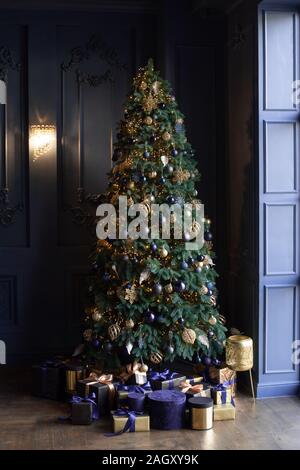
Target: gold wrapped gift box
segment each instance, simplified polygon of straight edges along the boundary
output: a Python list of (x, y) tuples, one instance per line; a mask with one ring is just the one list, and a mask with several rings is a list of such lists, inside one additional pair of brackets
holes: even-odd
[(223, 365), (219, 367), (213, 366), (209, 367), (209, 377), (211, 382), (217, 384), (222, 384), (226, 382), (227, 382), (231, 383), (230, 388), (231, 388), (232, 396), (235, 397), (236, 387), (236, 371), (235, 371), (231, 369), (225, 364), (223, 364)]
[(223, 390), (216, 390), (212, 389), (212, 396), (215, 405), (219, 405), (229, 403), (231, 403), (232, 399), (232, 389), (229, 387)]
[(235, 406), (234, 406), (230, 403), (225, 403), (227, 404), (214, 405), (214, 421), (218, 421), (235, 419)]
[[(143, 432), (150, 431), (150, 418), (148, 414), (144, 414), (140, 416), (136, 416), (135, 423), (135, 432)], [(123, 430), (128, 418), (127, 416), (118, 416), (114, 415), (114, 411), (112, 411), (111, 414), (112, 418), (112, 422), (113, 432), (116, 433), (120, 432)]]

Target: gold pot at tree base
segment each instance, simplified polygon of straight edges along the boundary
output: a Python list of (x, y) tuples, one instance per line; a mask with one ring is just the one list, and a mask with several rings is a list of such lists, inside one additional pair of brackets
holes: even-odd
[(252, 369), (253, 365), (253, 342), (251, 338), (247, 336), (239, 335), (234, 335), (227, 338), (226, 343), (226, 364), (232, 369), (236, 371), (246, 371)]

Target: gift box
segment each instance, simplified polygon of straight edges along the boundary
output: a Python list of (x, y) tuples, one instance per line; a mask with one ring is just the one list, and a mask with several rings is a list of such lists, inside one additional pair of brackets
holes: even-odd
[(66, 366), (65, 362), (61, 361), (55, 361), (49, 360), (40, 365), (36, 365), (32, 367), (33, 390), (33, 394), (44, 398), (58, 400), (64, 398), (65, 388), (65, 370)]
[(184, 393), (174, 390), (158, 390), (148, 394), (148, 399), (151, 421), (151, 428), (166, 430), (174, 430), (183, 428), (185, 424), (185, 414), (186, 396)]
[(191, 385), (197, 385), (195, 384), (203, 383), (204, 378), (202, 377), (204, 376), (188, 376), (190, 377), (186, 377), (185, 382), (186, 382)]
[(209, 378), (212, 383), (219, 384), (223, 384), (232, 389), (232, 394), (233, 398), (235, 396), (236, 386), (236, 372), (226, 366), (226, 364), (222, 364), (221, 366), (217, 367), (218, 366), (213, 366), (209, 367), (208, 372)]
[(145, 410), (145, 403), (146, 395), (142, 393), (133, 392), (129, 392), (131, 393), (128, 393), (128, 407), (131, 411), (140, 412), (144, 412)]
[(81, 425), (87, 425), (92, 423), (93, 419), (93, 408), (91, 403), (85, 402), (81, 402), (79, 403), (73, 403), (72, 405), (71, 414), (71, 418), (72, 424)]
[(187, 377), (183, 375), (178, 373), (170, 372), (167, 368), (165, 371), (161, 372), (152, 371), (150, 374), (150, 380), (151, 388), (154, 390), (172, 390), (179, 386), (180, 386), (181, 381), (182, 383), (186, 378)]
[(88, 397), (91, 393), (94, 394), (100, 415), (108, 414), (111, 409), (115, 407), (115, 400), (116, 390), (115, 388), (118, 383), (117, 381), (113, 381), (113, 374), (103, 374), (99, 375), (94, 372), (92, 372), (88, 378), (81, 380), (77, 381), (77, 394), (82, 397)]
[(212, 388), (210, 384), (204, 383), (203, 382), (203, 387), (202, 389), (198, 391), (192, 388), (193, 389), (190, 389), (186, 392), (187, 400), (194, 397), (198, 397), (211, 398), (212, 394)]
[(120, 409), (115, 411), (111, 411), (112, 422), (113, 432), (116, 434), (120, 434), (126, 432), (145, 432), (150, 430), (150, 419), (148, 414), (131, 411), (124, 409)]
[(148, 382), (142, 386), (120, 384), (116, 385), (116, 398), (117, 406), (118, 408), (126, 406), (128, 406), (128, 395), (130, 392), (134, 392), (143, 394), (147, 395), (152, 392), (149, 382)]
[(80, 424), (84, 425), (91, 424), (94, 419), (98, 419), (99, 415), (97, 405), (94, 398), (96, 397), (92, 394), (88, 397), (84, 398), (74, 395), (71, 400), (71, 418), (72, 424)]
[(66, 365), (66, 372), (65, 370), (66, 378), (66, 390), (67, 394), (72, 395), (76, 392), (77, 382), (78, 381), (84, 379), (86, 374), (86, 370), (85, 366), (79, 363), (75, 362), (73, 363), (71, 362)]
[(142, 364), (135, 361), (133, 364), (129, 364), (122, 368), (121, 372), (119, 373), (118, 377), (122, 382), (127, 384), (128, 385), (142, 385), (146, 384), (148, 380), (146, 372), (139, 370), (142, 366)]
[(232, 403), (233, 398), (232, 395), (232, 391), (231, 387), (226, 387), (221, 384), (217, 386), (212, 388), (211, 393), (212, 391), (212, 396), (215, 405), (219, 405), (228, 403)]
[(227, 404), (214, 405), (214, 421), (218, 421), (235, 419), (235, 407), (234, 405), (230, 403), (225, 403)]

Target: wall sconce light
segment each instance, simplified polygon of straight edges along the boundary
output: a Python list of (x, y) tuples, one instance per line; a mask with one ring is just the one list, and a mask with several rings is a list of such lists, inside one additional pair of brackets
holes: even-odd
[(33, 153), (33, 161), (35, 161), (41, 157), (49, 152), (56, 139), (56, 127), (53, 125), (31, 125), (30, 128), (31, 131), (30, 136), (30, 142), (32, 147)]

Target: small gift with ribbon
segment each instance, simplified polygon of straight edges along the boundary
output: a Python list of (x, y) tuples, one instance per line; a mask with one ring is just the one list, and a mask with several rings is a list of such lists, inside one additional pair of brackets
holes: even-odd
[(186, 394), (187, 398), (188, 401), (189, 398), (196, 397), (202, 397), (211, 398), (211, 387), (209, 384), (205, 383), (197, 383), (194, 385), (190, 384), (186, 379), (185, 381), (181, 382), (178, 388), (177, 389)]
[(113, 434), (107, 434), (107, 436), (116, 436), (122, 434), (126, 432), (142, 432), (150, 430), (150, 420), (149, 415), (142, 412), (138, 412), (124, 408), (120, 408), (115, 411), (111, 411), (112, 422), (113, 428)]
[(210, 366), (208, 370), (208, 373), (209, 379), (212, 383), (217, 384), (222, 384), (227, 383), (227, 386), (230, 386), (232, 395), (233, 397), (235, 396), (236, 386), (236, 371), (230, 369), (227, 365), (223, 363), (220, 367), (214, 366)]
[(232, 393), (232, 389), (229, 383), (227, 382), (222, 383), (224, 384), (219, 384), (213, 387), (212, 388), (212, 395), (214, 402), (215, 405), (219, 405), (229, 403), (234, 404)]
[(138, 361), (135, 361), (131, 364), (129, 364), (123, 367), (118, 377), (120, 381), (129, 385), (143, 385), (148, 382), (147, 381), (147, 374), (145, 371), (139, 370), (142, 368), (142, 364), (137, 362)]
[(152, 390), (152, 389), (149, 382), (146, 383), (142, 385), (136, 385), (118, 384), (116, 387), (117, 405), (120, 409), (120, 407), (128, 406), (128, 397), (129, 393), (138, 393), (146, 396), (153, 391)]
[(66, 379), (66, 360), (56, 359), (51, 360), (45, 360), (42, 364), (33, 366), (32, 369), (32, 377), (33, 385), (32, 390), (34, 395), (45, 398), (50, 399), (58, 400), (64, 398)]
[(99, 415), (96, 401), (95, 400), (95, 395), (91, 394), (90, 396), (85, 398), (78, 396), (74, 395), (71, 400), (71, 418), (72, 424), (80, 425), (84, 425), (91, 424), (93, 420), (99, 419)]
[(95, 398), (99, 412), (101, 416), (109, 413), (109, 412), (114, 406), (115, 402), (116, 388), (117, 382), (113, 381), (113, 374), (103, 374), (99, 375), (94, 372), (93, 371), (87, 379), (79, 380), (77, 383), (77, 392), (79, 396), (84, 397), (88, 396), (91, 392), (95, 394)]
[(188, 384), (195, 385), (201, 383), (203, 383), (204, 379), (203, 376), (188, 376), (190, 377), (186, 377), (185, 382), (190, 383)]
[(152, 371), (150, 373), (150, 382), (152, 390), (173, 390), (181, 384), (187, 377), (183, 375), (175, 372), (170, 372), (170, 369), (166, 369), (162, 372)]

